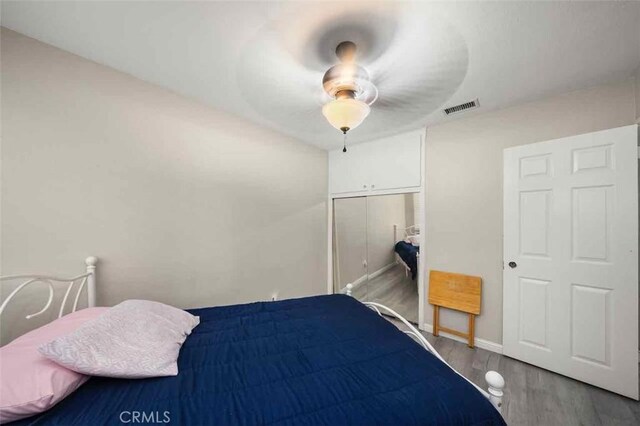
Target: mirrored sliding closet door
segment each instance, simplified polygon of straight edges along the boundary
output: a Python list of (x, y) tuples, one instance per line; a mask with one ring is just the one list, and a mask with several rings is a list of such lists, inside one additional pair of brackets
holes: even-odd
[(333, 280), (335, 293), (343, 292), (347, 284), (351, 283), (353, 287), (352, 295), (362, 301), (369, 301), (381, 303), (395, 310), (410, 321), (418, 323), (418, 297), (419, 227), (416, 222), (418, 205), (416, 193), (386, 195), (335, 199), (333, 207), (334, 212), (333, 247)]
[(366, 197), (359, 197), (355, 198), (334, 199), (333, 260), (333, 275), (334, 289), (335, 293), (344, 292), (347, 284), (351, 283), (354, 287), (354, 296), (360, 300), (367, 300), (367, 288), (366, 283), (368, 274), (367, 261), (367, 208)]

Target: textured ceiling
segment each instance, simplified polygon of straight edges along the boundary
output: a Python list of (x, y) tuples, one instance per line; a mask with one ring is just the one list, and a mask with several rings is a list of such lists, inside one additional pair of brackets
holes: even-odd
[(341, 145), (341, 135), (325, 121), (320, 108), (327, 99), (320, 84), (324, 71), (337, 61), (333, 54), (336, 43), (349, 38), (359, 44), (359, 62), (367, 68), (380, 92), (367, 121), (350, 133), (350, 142), (359, 142), (455, 118), (445, 118), (440, 109), (479, 97), (481, 108), (465, 114), (475, 114), (558, 93), (629, 78), (640, 64), (640, 2), (348, 2), (122, 2), (26, 2), (2, 1), (2, 25), (39, 40), (225, 110), (328, 150)]

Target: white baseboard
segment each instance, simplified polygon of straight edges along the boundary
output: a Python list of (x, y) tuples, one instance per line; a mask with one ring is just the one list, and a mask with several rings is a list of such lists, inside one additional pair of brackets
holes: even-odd
[[(350, 283), (352, 286), (352, 291), (356, 289), (361, 285), (367, 282), (367, 275), (364, 275)], [(346, 293), (346, 284), (340, 291), (340, 293)]]
[[(491, 351), (499, 354), (503, 354), (503, 346), (497, 343), (476, 337), (475, 340), (475, 346), (479, 348)], [(440, 332), (440, 336), (448, 338), (466, 344), (467, 340), (458, 336), (454, 335), (441, 331)], [(432, 325), (425, 323), (423, 326), (422, 330), (432, 334), (433, 329)], [(640, 349), (638, 352), (638, 361), (640, 364)]]
[[(494, 352), (499, 354), (503, 354), (503, 346), (500, 344), (476, 337), (474, 342), (476, 347)], [(467, 340), (461, 337), (444, 332), (440, 331), (440, 336), (448, 338), (466, 344)], [(430, 324), (425, 323), (423, 326), (423, 330), (427, 332), (432, 333), (434, 327)]]
[[(396, 263), (391, 263), (368, 275), (365, 274), (352, 282), (352, 291), (359, 287), (361, 285), (376, 277), (381, 275), (396, 266)], [(341, 291), (341, 293), (346, 292), (346, 285)]]
[(362, 276), (351, 283), (352, 285), (352, 289), (355, 289), (364, 283), (367, 282), (367, 275), (364, 275)]
[(391, 269), (397, 265), (395, 262), (389, 264), (370, 274), (369, 274), (368, 278), (371, 279), (375, 278), (381, 275)]

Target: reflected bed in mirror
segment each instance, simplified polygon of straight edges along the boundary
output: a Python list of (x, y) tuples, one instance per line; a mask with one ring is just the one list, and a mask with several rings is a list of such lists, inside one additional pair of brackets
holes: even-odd
[(347, 284), (351, 283), (353, 287), (352, 294), (360, 301), (381, 303), (393, 309), (412, 322), (418, 323), (418, 288), (419, 236), (420, 230), (417, 224), (418, 194), (413, 193), (335, 199), (333, 206), (333, 271), (334, 293), (343, 292)]

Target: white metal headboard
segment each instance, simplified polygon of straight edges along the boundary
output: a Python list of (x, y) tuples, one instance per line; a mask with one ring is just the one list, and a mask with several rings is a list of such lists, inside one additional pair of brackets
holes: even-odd
[(393, 226), (394, 232), (394, 244), (400, 240), (398, 237), (398, 231), (402, 231), (403, 234), (402, 239), (404, 239), (410, 236), (414, 236), (419, 235), (420, 232), (419, 225), (414, 224), (405, 228), (399, 228), (398, 225), (394, 224)]
[[(403, 240), (409, 237), (418, 235), (420, 230), (418, 225), (412, 225), (408, 227), (404, 228), (398, 228), (398, 225), (394, 224), (393, 226), (394, 238), (394, 246), (393, 250), (397, 265), (398, 264), (403, 265), (405, 272), (405, 276), (408, 278), (411, 273), (411, 269), (404, 261), (395, 251), (395, 244), (400, 241), (398, 238), (398, 230), (402, 230), (404, 234), (402, 238)], [(417, 271), (421, 271), (420, 258), (420, 253), (416, 253), (417, 267)]]
[(21, 280), (25, 280), (22, 284), (15, 288), (3, 302), (0, 306), (0, 316), (11, 301), (21, 290), (30, 285), (38, 282), (48, 284), (49, 297), (44, 307), (39, 311), (32, 314), (26, 315), (26, 319), (30, 319), (40, 315), (47, 311), (53, 302), (54, 294), (54, 285), (67, 285), (66, 291), (61, 303), (58, 315), (59, 319), (63, 314), (70, 294), (75, 286), (76, 290), (71, 312), (75, 312), (77, 308), (78, 302), (83, 289), (86, 284), (87, 290), (87, 299), (88, 307), (95, 307), (96, 271), (97, 257), (92, 256), (85, 258), (86, 269), (86, 273), (70, 278), (64, 278), (35, 274), (16, 275), (10, 276), (0, 277), (0, 284), (6, 281)]

